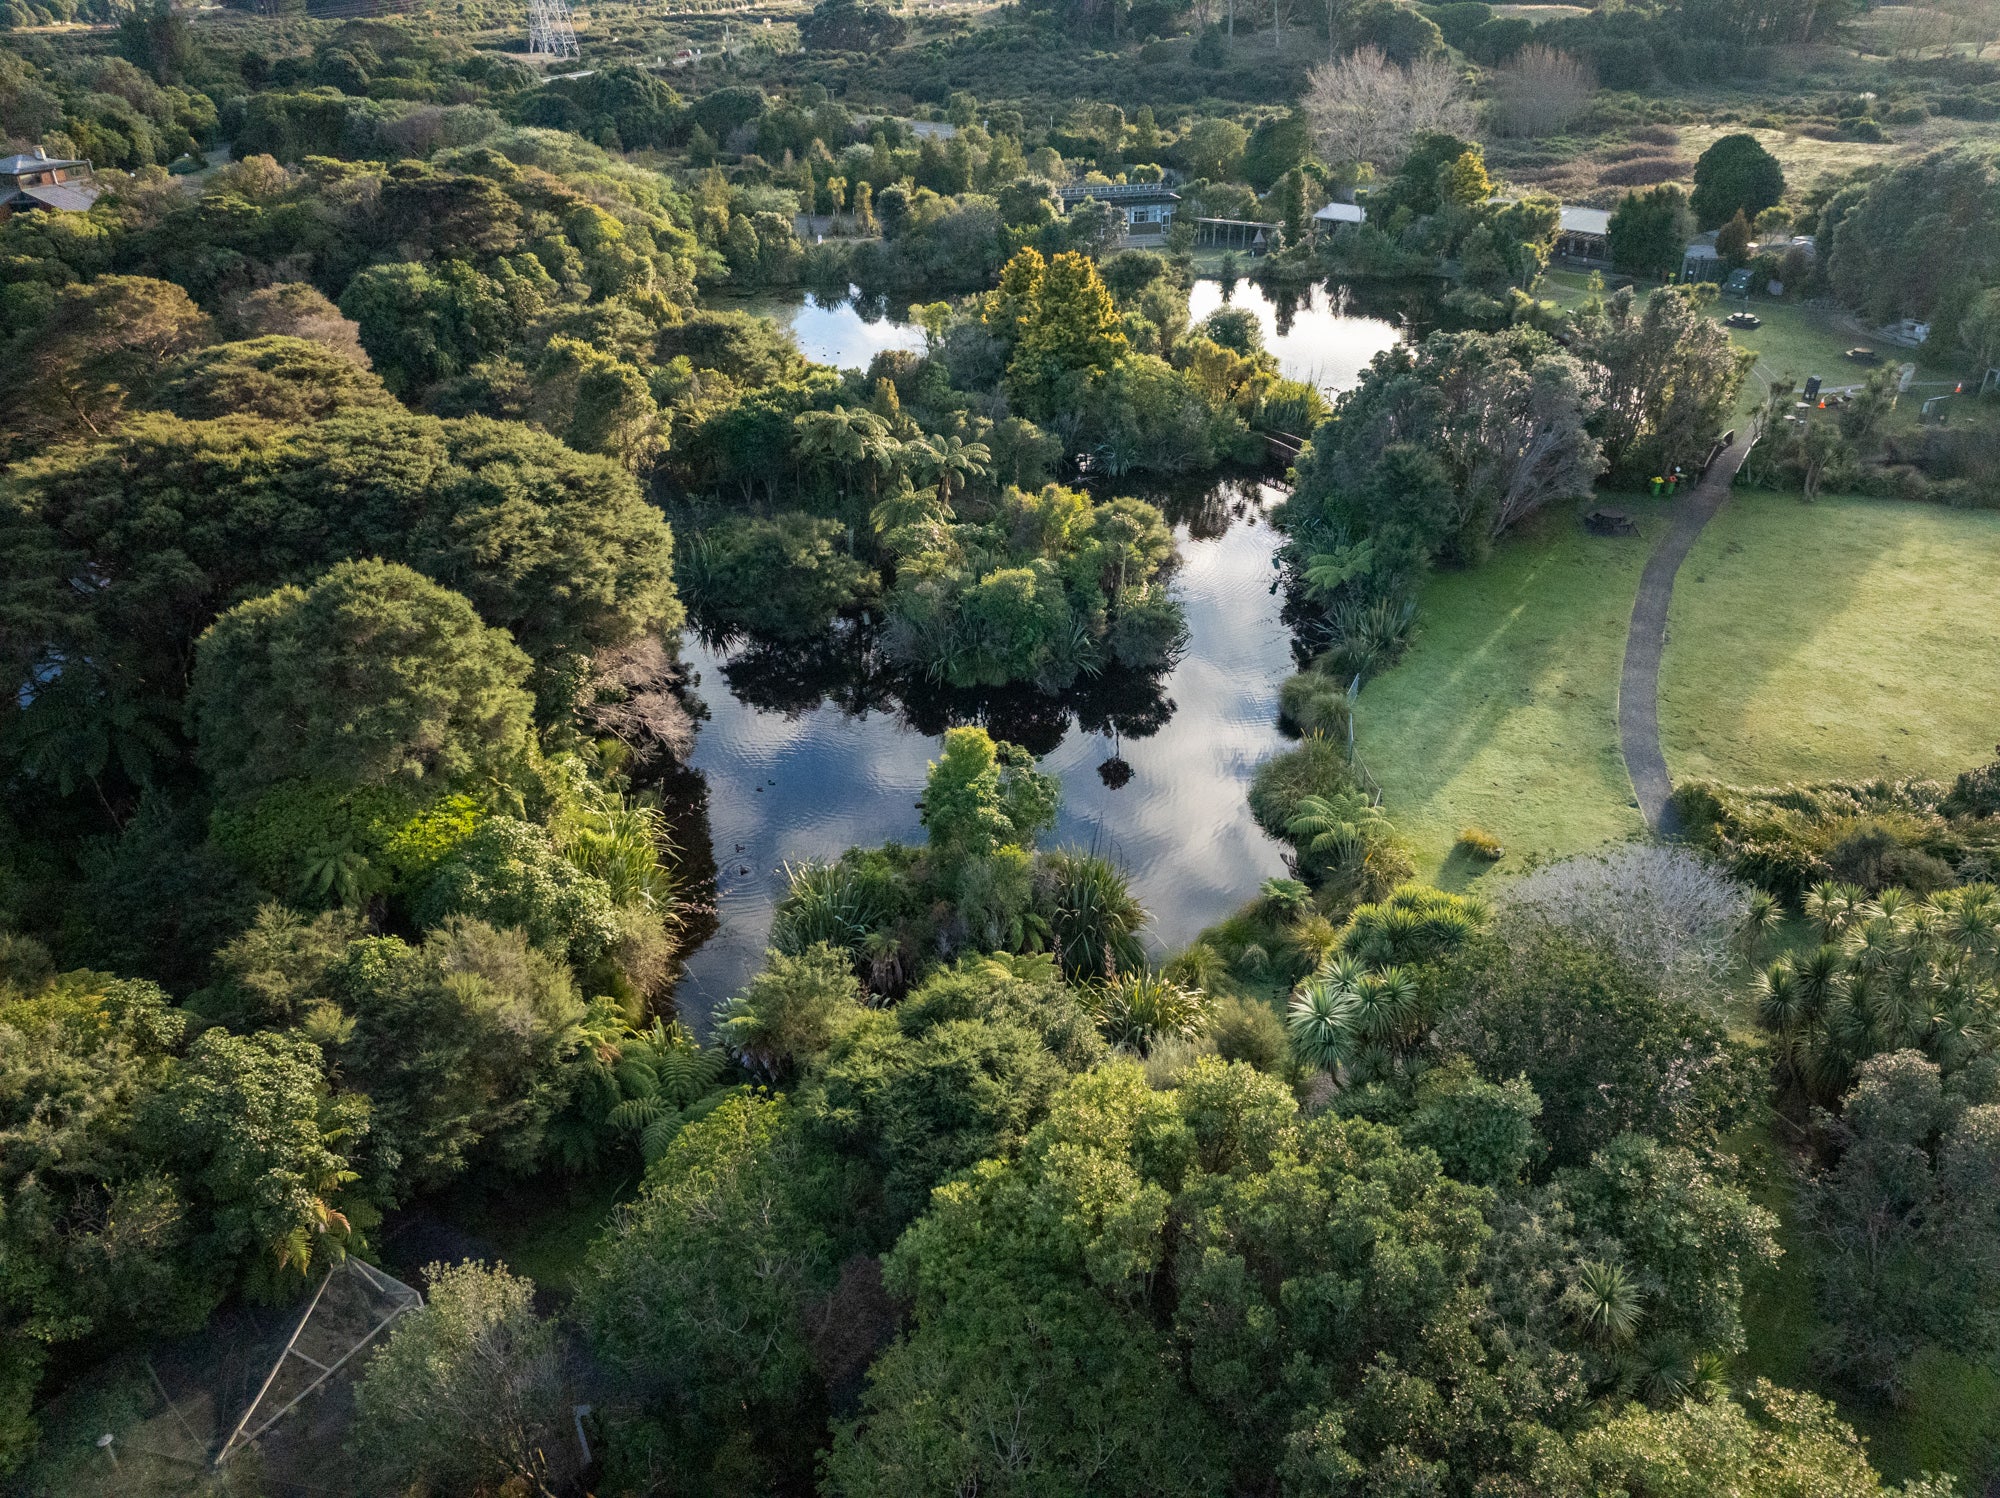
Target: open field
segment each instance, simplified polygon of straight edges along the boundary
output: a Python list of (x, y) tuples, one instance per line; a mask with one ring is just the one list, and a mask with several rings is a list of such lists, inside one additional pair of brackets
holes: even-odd
[(1809, 509), (1794, 497), (1739, 490), (1707, 529), (1678, 577), (1662, 674), (1660, 714), (1664, 752), (1673, 775), (1752, 783), (1916, 773), (1945, 776), (1987, 757), (2000, 731), (2000, 612), (1993, 607), (1993, 578), (2000, 573), (2000, 514), (1860, 499), (1824, 499)]
[(1616, 699), (1628, 620), (1641, 569), (1660, 528), (1664, 506), (1648, 499), (1619, 500), (1643, 527), (1638, 538), (1599, 538), (1584, 534), (1568, 507), (1502, 548), (1480, 569), (1434, 575), (1420, 597), (1421, 635), (1402, 663), (1364, 687), (1357, 711), (1357, 751), (1384, 788), (1384, 809), (1414, 844), (1421, 872), (1456, 883), (1469, 873), (1448, 855), (1461, 827), (1476, 823), (1499, 836), (1508, 849), (1498, 871), (1518, 870), (1532, 856), (1557, 856), (1636, 836), (1644, 830), (1616, 741)]

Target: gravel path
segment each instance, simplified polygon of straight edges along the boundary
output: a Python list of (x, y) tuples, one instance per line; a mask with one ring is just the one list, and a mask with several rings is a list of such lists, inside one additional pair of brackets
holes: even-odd
[(1658, 677), (1666, 639), (1666, 626), (1676, 575), (1704, 527), (1726, 500), (1735, 476), (1749, 449), (1751, 439), (1742, 435), (1713, 460), (1703, 478), (1680, 496), (1670, 527), (1649, 559), (1641, 577), (1631, 617), (1619, 691), (1618, 716), (1621, 751), (1646, 825), (1656, 833), (1670, 834), (1675, 830), (1668, 805), (1672, 784), (1660, 744), (1658, 718)]

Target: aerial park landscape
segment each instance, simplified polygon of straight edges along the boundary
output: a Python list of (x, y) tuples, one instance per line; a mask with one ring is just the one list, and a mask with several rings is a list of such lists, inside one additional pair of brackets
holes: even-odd
[(25, 1494), (1616, 1495), (1981, 1495), (2000, 1479), (2000, 5), (1683, 0), (1627, 5), (1156, 0), (711, 5), (413, 0), (12, 0), (0, 14), (0, 664), (0, 1490)]

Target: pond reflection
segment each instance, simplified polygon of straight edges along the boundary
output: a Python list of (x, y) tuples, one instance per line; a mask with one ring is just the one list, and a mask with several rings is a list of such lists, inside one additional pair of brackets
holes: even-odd
[[(1174, 524), (1182, 560), (1173, 584), (1185, 611), (1189, 640), (1181, 660), (1163, 674), (1109, 673), (1068, 693), (948, 691), (889, 659), (874, 623), (849, 621), (805, 648), (687, 636), (683, 651), (707, 710), (690, 763), (661, 788), (685, 813), (676, 829), (690, 902), (714, 901), (686, 930), (691, 951), (674, 997), (684, 1017), (699, 1027), (759, 967), (788, 861), (834, 857), (851, 845), (922, 839), (916, 803), (946, 727), (973, 722), (1034, 751), (1063, 787), (1061, 818), (1047, 845), (1079, 845), (1117, 859), (1152, 918), (1146, 941), (1157, 954), (1180, 946), (1240, 905), (1264, 878), (1285, 872), (1281, 849), (1251, 819), (1244, 794), (1256, 765), (1284, 745), (1276, 723), (1277, 688), (1295, 668), (1295, 643), (1275, 586), (1278, 536), (1268, 514), (1284, 491), (1256, 479), (1207, 477), (1149, 491), (1122, 480), (1104, 491), (1152, 499)], [(1284, 374), (1339, 391), (1422, 314), (1404, 292), (1372, 293), (1365, 309), (1351, 292), (1326, 286), (1272, 293), (1241, 280), (1227, 288), (1230, 303), (1254, 311)], [(882, 348), (921, 348), (919, 331), (883, 300), (806, 294), (736, 304), (779, 320), (810, 359), (861, 368)], [(1222, 282), (1196, 281), (1191, 306), (1197, 320), (1225, 302)]]
[(1266, 288), (1253, 281), (1204, 278), (1195, 281), (1190, 293), (1190, 319), (1196, 323), (1226, 304), (1253, 312), (1262, 328), (1265, 346), (1277, 358), (1282, 375), (1333, 392), (1350, 388), (1374, 356), (1402, 339), (1411, 308), (1400, 294), (1375, 292), (1365, 299), (1347, 284), (1319, 284), (1295, 288)]
[(906, 320), (907, 306), (918, 297), (873, 295), (851, 286), (845, 294), (815, 291), (759, 295), (723, 301), (719, 305), (771, 319), (787, 332), (795, 345), (808, 360), (842, 369), (866, 369), (877, 353), (891, 349), (921, 351), (924, 346), (924, 331)]
[(1182, 562), (1175, 581), (1191, 633), (1183, 659), (1161, 676), (1107, 676), (1059, 697), (1021, 690), (961, 694), (916, 681), (886, 660), (870, 630), (852, 628), (819, 648), (717, 647), (689, 635), (683, 650), (711, 716), (699, 733), (691, 767), (706, 781), (705, 822), (683, 829), (684, 846), (714, 848), (716, 930), (690, 957), (676, 996), (683, 1016), (700, 1025), (759, 965), (787, 860), (834, 856), (853, 844), (922, 839), (916, 802), (946, 726), (975, 722), (1036, 752), (1064, 787), (1060, 823), (1045, 842), (1094, 848), (1119, 860), (1154, 920), (1147, 937), (1155, 952), (1177, 947), (1234, 908), (1262, 879), (1285, 871), (1280, 848), (1249, 819), (1244, 792), (1255, 765), (1282, 745), (1273, 710), (1277, 686), (1295, 668), (1272, 558), (1280, 540), (1267, 517), (1282, 490), (1233, 479), (1205, 490), (1200, 506), (1175, 506)]

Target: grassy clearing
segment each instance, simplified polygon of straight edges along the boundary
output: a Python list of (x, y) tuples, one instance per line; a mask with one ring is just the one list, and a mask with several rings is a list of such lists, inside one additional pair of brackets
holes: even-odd
[(1357, 705), (1357, 751), (1382, 785), (1387, 814), (1412, 841), (1421, 874), (1458, 888), (1482, 868), (1450, 853), (1461, 828), (1474, 823), (1498, 835), (1508, 850), (1499, 871), (1637, 836), (1644, 829), (1616, 741), (1616, 702), (1627, 628), (1640, 572), (1662, 525), (1663, 504), (1645, 499), (1618, 500), (1643, 527), (1636, 539), (1586, 536), (1568, 507), (1501, 547), (1487, 564), (1473, 571), (1437, 574), (1427, 583), (1420, 602), (1422, 633), (1402, 663), (1366, 686)]
[[(1762, 319), (1761, 328), (1728, 330), (1735, 342), (1758, 353), (1758, 360), (1738, 399), (1738, 414), (1746, 416), (1761, 407), (1771, 382), (1788, 378), (1801, 387), (1807, 377), (1818, 374), (1828, 388), (1860, 384), (1873, 370), (1846, 357), (1848, 348), (1866, 347), (1877, 352), (1885, 365), (1917, 364), (1915, 382), (1888, 421), (1891, 428), (1913, 426), (1922, 400), (1960, 381), (1977, 381), (1970, 368), (1936, 360), (1916, 350), (1900, 348), (1873, 338), (1840, 312), (1754, 297), (1747, 304), (1739, 299), (1719, 299), (1709, 311), (1717, 322), (1746, 307)], [(1589, 293), (1589, 274), (1558, 269), (1545, 274), (1537, 294), (1567, 309), (1580, 305)], [(1983, 419), (2000, 419), (2000, 402), (1977, 403), (1966, 399), (1952, 414), (1960, 422), (1977, 410)], [(1607, 284), (1627, 278), (1606, 276)], [(1656, 283), (1639, 282), (1642, 291)]]
[(1995, 717), (1994, 661), (2000, 658), (2000, 612), (1993, 607), (1993, 578), (2000, 569), (2000, 514), (1860, 499), (1825, 499), (1810, 509), (1791, 496), (1739, 490), (1706, 530), (1678, 577), (1662, 671), (1660, 713), (1664, 751), (1673, 776), (1714, 778), (1744, 784), (1918, 773), (1944, 777), (1987, 757), (2000, 729)]

